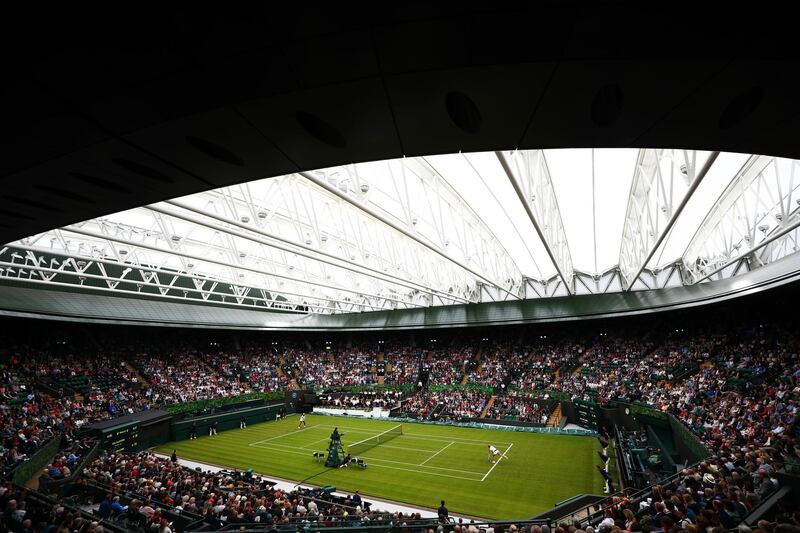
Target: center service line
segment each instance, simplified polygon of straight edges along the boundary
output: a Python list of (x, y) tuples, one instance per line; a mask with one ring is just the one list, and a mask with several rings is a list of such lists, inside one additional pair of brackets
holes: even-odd
[(451, 442), (435, 453), (430, 457), (421, 463), (420, 462), (420, 466), (424, 465), (429, 461), (435, 457), (446, 449), (453, 444), (454, 444), (454, 441), (451, 441)]

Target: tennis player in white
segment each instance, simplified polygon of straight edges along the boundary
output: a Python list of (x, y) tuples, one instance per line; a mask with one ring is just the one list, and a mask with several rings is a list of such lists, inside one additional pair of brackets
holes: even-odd
[(299, 423), (297, 427), (298, 429), (302, 426), (304, 429), (306, 426), (306, 420), (305, 413), (301, 413)]
[(495, 447), (489, 443), (488, 448), (489, 452), (488, 459), (490, 462), (495, 463), (498, 459), (499, 461), (499, 450)]

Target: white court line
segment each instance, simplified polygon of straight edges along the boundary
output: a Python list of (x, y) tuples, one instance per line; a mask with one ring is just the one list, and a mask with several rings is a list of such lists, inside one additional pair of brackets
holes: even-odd
[(379, 446), (380, 448), (397, 449), (408, 451), (410, 451), (428, 453), (432, 452), (432, 450), (423, 449), (415, 448), (402, 447), (384, 444), (379, 444), (375, 446)]
[[(411, 466), (419, 467), (421, 465), (414, 463), (410, 463), (391, 460), (367, 456), (360, 456), (360, 457), (376, 461), (387, 462), (395, 464), (401, 464)], [(452, 472), (456, 472), (468, 474), (481, 475), (481, 473), (450, 468), (444, 467), (438, 467), (427, 465), (425, 465), (424, 468), (430, 468), (439, 470), (443, 470)]]
[(281, 438), (310, 429), (317, 427), (319, 427), (317, 425), (309, 426), (305, 428), (291, 432), (283, 434), (248, 444), (249, 446), (253, 446), (262, 443), (270, 441)]
[(507, 447), (501, 455), (499, 459), (495, 462), (488, 472), (485, 474), (481, 480), (481, 482), (485, 480), (496, 466), (499, 464), (506, 454), (510, 449), (513, 445), (513, 442), (511, 445)]
[(302, 447), (304, 449), (315, 449), (310, 447), (316, 444), (316, 443), (329, 441), (330, 439), (328, 437), (309, 443)]
[(441, 449), (432, 455), (427, 459), (421, 463), (420, 462), (420, 467), (438, 455), (453, 444), (454, 444), (454, 441), (452, 441), (449, 443)]
[[(489, 442), (489, 440), (466, 439), (467, 438), (444, 436), (437, 437), (427, 436), (419, 436), (411, 434), (403, 433), (402, 437), (440, 442), (456, 441), (459, 444), (472, 444), (486, 446)], [(337, 427), (341, 429), (347, 429), (354, 432), (364, 433), (379, 434), (379, 431), (367, 430), (344, 426), (323, 425), (321, 424), (315, 427), (325, 427), (332, 428)], [(496, 444), (504, 445), (513, 444), (513, 443), (498, 441), (490, 441)]]
[[(268, 443), (270, 444), (256, 445), (253, 446), (263, 449), (271, 449), (275, 451), (284, 451), (301, 455), (307, 455), (301, 452), (297, 452), (298, 448), (295, 446), (286, 445), (274, 443)], [(411, 463), (385, 459), (371, 456), (357, 455), (360, 457), (371, 460), (418, 467), (421, 465), (415, 463)], [(468, 471), (450, 468), (425, 465), (424, 468), (430, 468), (440, 470), (470, 474), (481, 475), (482, 473), (478, 472)], [(430, 472), (422, 472), (426, 474)]]
[[(263, 444), (261, 443), (253, 443), (248, 446), (259, 447), (257, 448), (268, 449), (268, 447), (276, 447), (285, 448), (291, 450), (297, 450), (302, 449), (295, 445), (290, 445), (274, 443)], [(313, 451), (312, 449), (308, 451)]]
[[(371, 466), (382, 468), (398, 470), (436, 476), (441, 477), (445, 477), (464, 480), (477, 482), (482, 481), (477, 479), (459, 476), (423, 471), (418, 469), (411, 469), (373, 463)], [(299, 455), (307, 456), (307, 453), (295, 451), (297, 449), (277, 449), (277, 451)], [(267, 447), (276, 446), (272, 444), (268, 444), (265, 446), (259, 446), (257, 447), (268, 449)], [(478, 473), (472, 473), (476, 475), (481, 475)], [(433, 467), (425, 467), (429, 469)], [(400, 464), (406, 464), (405, 462)], [(418, 466), (417, 464), (412, 466)], [(451, 468), (446, 470), (452, 470)]]
[[(439, 442), (446, 442), (451, 441), (457, 444), (486, 446), (488, 443), (488, 441), (475, 440), (471, 439), (461, 439), (457, 437), (442, 436), (441, 438), (436, 438), (412, 435), (403, 434), (402, 436), (414, 439), (425, 440), (429, 440)], [(505, 442), (497, 442), (497, 444), (512, 444)]]

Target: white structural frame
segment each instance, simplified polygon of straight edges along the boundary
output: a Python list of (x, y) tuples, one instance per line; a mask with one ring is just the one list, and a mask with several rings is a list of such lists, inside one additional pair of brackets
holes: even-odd
[[(163, 203), (146, 206), (147, 209), (166, 216), (181, 219), (207, 228), (268, 246), (287, 253), (299, 256), (335, 267), (342, 268), (357, 274), (368, 275), (385, 282), (392, 283), (414, 290), (420, 290), (432, 297), (437, 296), (453, 302), (468, 303), (467, 299), (452, 295), (420, 283), (409, 281), (389, 273), (382, 272), (377, 269), (326, 253), (321, 250), (316, 250), (309, 246), (270, 234), (233, 219), (221, 216), (209, 211), (204, 211), (183, 203), (175, 201), (168, 201)], [(171, 209), (169, 205), (180, 208), (180, 210)]]
[(720, 153), (712, 152), (701, 170), (697, 172), (697, 152), (688, 150), (642, 149), (638, 155), (628, 202), (620, 247), (619, 268), (622, 275), (624, 290), (628, 291), (634, 288), (642, 273), (676, 222), (687, 203)]
[[(694, 151), (643, 149), (638, 152), (623, 225), (619, 264), (598, 273), (575, 269), (545, 153), (540, 150), (491, 152), (473, 160), (463, 155), (471, 169), (446, 159), (402, 158), (285, 175), (216, 189), (108, 215), (41, 233), (0, 247), (0, 279), (10, 283), (134, 295), (150, 298), (300, 313), (328, 314), (388, 310), (658, 289), (724, 279), (774, 263), (800, 250), (800, 161), (751, 155), (710, 208), (705, 186), (692, 207), (708, 211), (680, 257), (660, 261), (665, 249), (683, 248), (688, 233), (675, 242), (674, 225), (720, 153), (714, 151), (700, 164), (702, 157)], [(454, 187), (463, 172), (475, 172), (486, 190)], [(515, 260), (527, 265), (528, 258), (504, 246), (524, 246), (533, 261), (535, 277), (524, 275)], [(592, 151), (592, 227), (585, 230), (595, 235), (594, 155)], [(499, 212), (508, 219), (493, 226), (483, 219)], [(497, 205), (470, 204), (460, 193), (476, 203), (489, 193)], [(507, 239), (512, 226), (518, 239)]]
[[(343, 267), (349, 262), (351, 271), (366, 274), (380, 272), (385, 279), (403, 280), (405, 285), (428, 293), (423, 305), (442, 305), (475, 301), (477, 290), (474, 278), (468, 273), (409, 239), (404, 239), (361, 210), (297, 174), (260, 180), (261, 192), (257, 194), (251, 191), (254, 187), (247, 183), (194, 195), (170, 203), (175, 206), (211, 217), (246, 230), (249, 235), (267, 237), (273, 249), (288, 244), (294, 250), (288, 252), (290, 261), (297, 263), (300, 256), (318, 263), (324, 257), (337, 260)], [(336, 183), (341, 188), (351, 187), (358, 184), (343, 180)]]
[[(392, 161), (382, 162), (389, 165), (394, 198), (399, 204), (403, 217), (392, 216), (378, 204), (370, 201), (369, 196), (370, 188), (363, 183), (354, 165), (339, 168), (335, 177), (331, 176), (331, 169), (313, 172), (299, 172), (302, 177), (395, 231), (397, 235), (406, 237), (475, 277), (479, 282), (490, 286), (512, 298), (519, 299), (518, 292), (521, 284), (522, 274), (502, 245), (483, 221), (442, 177), (421, 158), (397, 160), (403, 163), (396, 169), (391, 168)], [(413, 198), (408, 191), (411, 180), (425, 191)], [(431, 230), (426, 238), (421, 233), (421, 225), (426, 222)], [(446, 229), (454, 230), (454, 240), (449, 239)], [(456, 248), (461, 253), (453, 253)]]
[[(132, 261), (145, 269), (173, 271), (186, 276), (197, 275), (248, 292), (252, 290), (283, 296), (290, 304), (318, 312), (344, 312), (399, 309), (520, 298), (523, 281), (521, 272), (495, 235), (464, 199), (422, 158), (374, 163), (366, 169), (353, 165), (300, 174), (293, 174), (222, 188), (95, 219), (19, 240), (17, 246), (32, 250), (50, 240), (50, 250), (73, 256), (76, 262), (97, 258), (129, 267)], [(123, 280), (108, 278), (107, 289), (114, 290)], [(59, 279), (73, 275), (62, 268)], [(53, 278), (45, 271), (44, 282)]]
[(520, 201), (557, 272), (559, 278), (568, 295), (574, 294), (574, 271), (570, 252), (556, 196), (543, 151), (539, 150), (529, 151), (495, 152), (500, 163)]
[(406, 240), (398, 239), (379, 224), (330, 194), (323, 194), (321, 190), (296, 174), (261, 181), (266, 186), (258, 196), (251, 192), (252, 187), (247, 183), (192, 196), (200, 204), (192, 206), (187, 203), (188, 198), (170, 204), (216, 219), (245, 230), (251, 235), (268, 237), (273, 248), (280, 248), (280, 244), (290, 245), (292, 249), (288, 252), (293, 260), (302, 257), (319, 260), (324, 257), (337, 260), (340, 265), (348, 264), (363, 273), (371, 273), (398, 281), (403, 280), (409, 287), (417, 287), (430, 293), (427, 305), (472, 302), (475, 290), (474, 283), (464, 272), (443, 264), (441, 259), (431, 260), (430, 254)]
[(688, 285), (704, 282), (711, 279), (722, 279), (769, 264), (798, 251), (800, 219), (800, 161), (754, 155), (748, 159), (717, 200), (687, 246), (683, 255), (684, 273), (684, 283)]
[[(16, 245), (0, 248), (0, 278), (12, 279), (29, 284), (73, 288), (78, 286), (100, 292), (144, 294), (160, 299), (188, 302), (213, 302), (240, 307), (307, 313), (307, 308), (319, 313), (331, 313), (331, 307), (289, 302), (280, 295), (261, 289), (225, 284), (213, 279), (163, 269), (131, 262), (126, 266), (111, 260), (71, 256), (58, 251), (45, 253), (38, 248)], [(329, 300), (357, 312), (362, 307), (350, 302)], [(109, 267), (125, 267), (117, 274), (109, 273)], [(182, 280), (191, 281), (192, 286), (182, 286), (177, 283)], [(300, 294), (283, 293), (293, 296), (306, 297)], [(231, 291), (218, 290), (226, 286)], [(91, 284), (92, 280), (102, 283)]]

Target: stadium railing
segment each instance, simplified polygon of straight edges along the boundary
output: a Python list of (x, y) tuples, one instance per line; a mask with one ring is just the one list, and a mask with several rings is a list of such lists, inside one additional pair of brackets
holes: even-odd
[[(120, 496), (120, 501), (124, 504), (129, 504), (132, 500), (146, 501), (146, 496), (128, 491), (114, 491), (112, 487), (91, 478), (79, 489), (83, 494), (92, 496), (95, 500), (102, 499), (105, 495), (110, 493), (116, 496)], [(173, 506), (152, 500), (151, 505), (162, 510), (170, 520), (176, 523), (182, 531), (190, 531), (193, 524), (202, 522), (204, 517), (196, 513), (179, 509)], [(322, 521), (339, 519), (341, 515), (331, 514), (327, 510), (334, 508), (346, 511), (354, 517), (358, 508), (332, 499), (317, 498), (306, 494), (301, 494), (300, 497), (307, 501), (313, 501), (317, 503), (320, 510), (320, 516), (313, 521)], [(227, 523), (238, 527), (248, 526), (251, 522), (241, 521), (232, 521)], [(270, 489), (262, 489), (258, 490), (249, 490), (248, 493), (256, 495), (264, 494)], [(308, 522), (308, 517), (300, 519), (291, 519), (290, 522), (295, 524)], [(229, 489), (222, 487), (214, 487), (215, 490), (224, 491)], [(366, 501), (365, 510), (369, 510), (370, 503)]]
[[(623, 490), (596, 502), (561, 516), (547, 516), (551, 521), (558, 523), (565, 522), (570, 523), (579, 522), (583, 528), (588, 525), (595, 526), (604, 518), (604, 511), (608, 508), (617, 506), (623, 503), (638, 510), (640, 502), (653, 495), (653, 489), (656, 485), (661, 486), (669, 485), (680, 476), (682, 472), (678, 472), (638, 491), (627, 489)], [(782, 489), (791, 487), (780, 486), (763, 499), (762, 503), (748, 518), (756, 516), (755, 511), (759, 510), (759, 517), (771, 509), (779, 499), (787, 495), (788, 491)], [(686, 467), (691, 468), (696, 467), (699, 462)]]
[[(94, 501), (101, 501), (108, 494), (120, 497), (120, 503), (124, 505), (128, 505), (135, 500), (142, 502), (149, 501), (145, 497), (139, 494), (126, 491), (115, 491), (110, 487), (93, 480), (87, 480), (86, 484), (81, 485), (76, 494), (81, 494), (85, 496), (91, 496)], [(152, 499), (148, 502), (156, 509), (160, 509), (162, 514), (168, 521), (173, 522), (178, 530), (183, 531), (187, 530), (188, 526), (203, 520), (203, 516), (190, 511), (180, 510), (174, 507)], [(96, 519), (97, 515), (92, 515)]]
[[(332, 526), (323, 526), (313, 522), (305, 522), (302, 531), (328, 533), (373, 532), (416, 533), (423, 529), (436, 529), (442, 524), (448, 530), (458, 525), (467, 526), (474, 526), (481, 531), (485, 531), (489, 528), (506, 531), (514, 524), (519, 528), (535, 525), (542, 526), (550, 526), (552, 522), (546, 519), (537, 519), (510, 521), (506, 520), (489, 521), (479, 520), (472, 520), (459, 522), (452, 518), (448, 522), (443, 524), (436, 518), (417, 520), (404, 520), (399, 524), (394, 520), (362, 520), (357, 518), (348, 520), (349, 524), (344, 524)], [(242, 533), (272, 531), (298, 531), (299, 523), (279, 523), (277, 524), (249, 524), (245, 529), (241, 529), (241, 524), (229, 524), (220, 529), (220, 531), (238, 531)]]
[(12, 482), (16, 485), (23, 486), (32, 478), (40, 473), (44, 467), (51, 463), (54, 458), (59, 451), (63, 436), (59, 434), (48, 441), (43, 445), (32, 455), (17, 466), (12, 473)]
[[(579, 522), (583, 525), (590, 524), (603, 518), (604, 509), (618, 504), (616, 500), (626, 500), (630, 502), (638, 502), (652, 493), (653, 485), (650, 485), (640, 490), (624, 489), (586, 506), (573, 510), (566, 514), (559, 516), (548, 516), (552, 521), (559, 522), (565, 521), (569, 523)], [(668, 477), (659, 481), (658, 485), (669, 483), (678, 477), (681, 473), (676, 473)]]
[(81, 474), (86, 466), (100, 452), (100, 441), (94, 441), (92, 447), (81, 459), (81, 460), (72, 471), (69, 476), (64, 478), (55, 480), (49, 483), (47, 490), (52, 493), (60, 492), (60, 489), (65, 485), (74, 482)]
[(78, 506), (67, 500), (61, 498), (57, 499), (44, 494), (38, 491), (25, 489), (18, 486), (16, 488), (21, 491), (23, 501), (28, 500), (49, 507), (60, 506), (71, 512), (73, 516), (80, 516), (92, 522), (97, 522), (102, 526), (104, 531), (115, 533), (126, 533), (127, 529), (120, 525), (116, 524), (109, 520), (104, 520), (82, 509)]
[(789, 486), (782, 486), (765, 498), (743, 519), (743, 523), (751, 527), (756, 527), (759, 521), (763, 519), (773, 510), (780, 500), (790, 495), (793, 489)]

